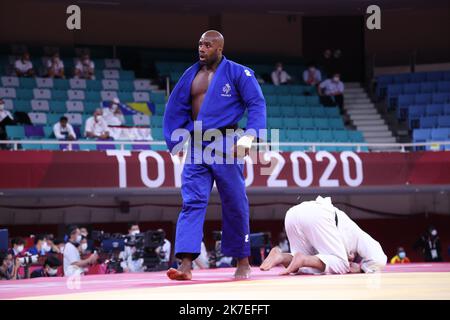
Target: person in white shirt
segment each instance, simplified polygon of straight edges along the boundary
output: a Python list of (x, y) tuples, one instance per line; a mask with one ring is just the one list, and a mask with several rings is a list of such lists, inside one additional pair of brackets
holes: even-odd
[[(162, 245), (155, 250), (155, 253), (160, 257), (160, 261), (163, 263), (169, 263), (171, 255), (171, 243), (168, 239), (164, 239), (164, 241)], [(162, 229), (159, 229), (156, 231), (161, 232), (165, 234), (165, 233)]]
[(341, 111), (343, 111), (344, 97), (344, 84), (340, 79), (340, 75), (338, 72), (334, 72), (331, 78), (328, 79), (319, 84), (318, 91), (322, 105), (327, 106), (334, 106), (338, 105)]
[(32, 62), (31, 62), (29, 53), (25, 52), (20, 59), (16, 60), (15, 63), (15, 71), (17, 76), (20, 77), (32, 77), (35, 75), (35, 71), (34, 71)]
[(103, 140), (107, 140), (110, 139), (110, 135), (108, 126), (106, 122), (103, 118), (103, 112), (101, 108), (97, 108), (94, 113), (93, 116), (87, 119), (85, 125), (85, 136), (88, 138)]
[(55, 136), (58, 140), (76, 140), (76, 134), (72, 126), (68, 121), (67, 117), (63, 116), (62, 115), (59, 122), (55, 123), (53, 127), (53, 132)]
[(275, 65), (275, 69), (271, 74), (272, 81), (274, 85), (280, 85), (289, 84), (287, 83), (291, 80), (291, 76), (284, 70), (283, 71), (283, 66), (281, 62), (279, 62)]
[(206, 249), (205, 243), (202, 240), (201, 245), (200, 255), (193, 261), (193, 268), (196, 269), (208, 269), (209, 267), (209, 260), (208, 253)]
[(80, 78), (84, 79), (91, 80), (95, 79), (94, 72), (95, 67), (94, 62), (90, 59), (89, 54), (83, 54), (80, 60), (76, 63), (75, 68), (75, 78)]
[(330, 198), (323, 198), (319, 196), (315, 201), (306, 201), (289, 209), (285, 218), (285, 227), (291, 247), (291, 253), (282, 253), (278, 247), (273, 248), (261, 265), (259, 269), (266, 271), (277, 265), (283, 265), (286, 269), (280, 274), (285, 275), (292, 273), (324, 273), (339, 274), (363, 272), (370, 273), (382, 270), (386, 266), (387, 258), (379, 243), (361, 229), (344, 212), (333, 206)]
[(120, 101), (118, 98), (114, 98), (111, 102), (109, 106), (110, 107), (104, 107), (103, 110), (103, 117), (106, 122), (109, 126), (119, 126), (125, 123), (125, 119), (121, 110), (119, 106), (120, 105)]
[(54, 53), (52, 57), (52, 58), (47, 61), (47, 73), (48, 77), (53, 78), (59, 78), (63, 79), (65, 78), (64, 69), (64, 64), (62, 60), (60, 58), (58, 53)]
[[(146, 269), (142, 262), (144, 262), (142, 258), (136, 259), (133, 257), (136, 251), (136, 246), (125, 245), (124, 251), (120, 252), (119, 256), (122, 261), (120, 265), (125, 273), (142, 272)], [(140, 233), (140, 231), (138, 223), (133, 222), (128, 224), (128, 236), (132, 237), (132, 239)]]
[(9, 118), (9, 120), (14, 120), (13, 116), (12, 115), (9, 111), (5, 109), (5, 104), (4, 100), (0, 98), (0, 121), (1, 123), (4, 119)]
[[(7, 110), (5, 110), (5, 103), (0, 97), (0, 140), (8, 140), (8, 137), (6, 131), (6, 126), (10, 125), (14, 125), (16, 123), (11, 113)], [(5, 144), (0, 144), (0, 149), (8, 149), (8, 146)]]
[(64, 275), (66, 277), (84, 274), (85, 269), (90, 265), (95, 263), (98, 259), (98, 255), (99, 254), (95, 253), (89, 256), (89, 258), (82, 260), (80, 256), (80, 249), (78, 248), (82, 239), (80, 230), (77, 226), (73, 225), (68, 227), (68, 234), (69, 238), (67, 243), (65, 245), (63, 255), (63, 259)]

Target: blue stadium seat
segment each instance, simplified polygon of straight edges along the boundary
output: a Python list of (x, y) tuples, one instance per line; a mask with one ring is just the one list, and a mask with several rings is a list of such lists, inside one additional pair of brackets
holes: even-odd
[(413, 141), (416, 142), (424, 142), (428, 141), (431, 137), (431, 129), (414, 129), (413, 132)]
[(297, 115), (296, 108), (292, 106), (282, 106), (284, 107), (280, 107), (281, 113), (282, 116), (287, 117), (296, 117)]
[(283, 127), (286, 128), (290, 129), (299, 128), (299, 122), (297, 118), (296, 117), (293, 117), (289, 118), (284, 118), (283, 121)]
[(21, 145), (23, 150), (42, 150), (42, 145), (40, 144), (36, 144), (24, 143), (22, 144)]
[(424, 83), (420, 83), (420, 93), (432, 93), (436, 91), (436, 84), (433, 82), (422, 82)]
[(408, 94), (414, 94), (420, 91), (420, 84), (416, 83), (407, 83), (403, 84), (403, 93)]
[(393, 76), (393, 79), (395, 83), (405, 83), (409, 81), (410, 74), (406, 73), (402, 74), (397, 74)]
[(439, 72), (428, 72), (426, 76), (428, 82), (429, 81), (438, 81), (443, 80), (443, 74), (445, 73), (437, 71)]
[(305, 107), (299, 107), (301, 108), (296, 108), (297, 115), (302, 118), (308, 117), (312, 117), (312, 109), (314, 109), (315, 108)]
[(24, 139), (25, 137), (25, 131), (23, 126), (6, 126), (6, 132), (9, 139)]
[(432, 129), (431, 132), (431, 140), (436, 141), (445, 141), (450, 140), (450, 129), (448, 128), (438, 128), (436, 129)]
[(438, 82), (437, 85), (437, 91), (439, 92), (446, 93), (450, 92), (450, 82), (448, 81), (444, 81), (446, 82)]
[(350, 138), (349, 140), (348, 131), (346, 130), (334, 130), (332, 131), (334, 138), (333, 140), (337, 142), (349, 142)]
[(450, 128), (450, 115), (448, 116), (439, 116), (438, 119), (438, 127), (441, 128)]
[(277, 117), (281, 116), (282, 111), (280, 110), (282, 109), (277, 106), (268, 106), (266, 110), (267, 116), (268, 117)]
[(289, 106), (292, 105), (293, 100), (291, 95), (279, 95), (278, 98), (278, 104), (283, 105)]
[(425, 115), (425, 107), (420, 105), (413, 105), (411, 106), (410, 107), (409, 105), (407, 117), (408, 115), (408, 120), (409, 128), (417, 128), (419, 124), (419, 121), (417, 120), (421, 119), (419, 118)]
[(349, 140), (352, 142), (363, 142), (365, 141), (363, 135), (360, 131), (348, 131)]
[(436, 103), (441, 104), (449, 102), (449, 95), (445, 93), (434, 93), (432, 96), (432, 103)]
[(334, 140), (334, 136), (332, 132), (332, 130), (318, 130), (318, 135), (319, 141), (324, 142), (333, 142)]
[(448, 115), (450, 115), (450, 104), (444, 104), (443, 107), (443, 114)]
[(306, 105), (306, 98), (307, 97), (303, 96), (294, 95), (292, 98), (292, 104), (295, 106), (302, 106)]
[(438, 116), (442, 114), (443, 114), (443, 105), (441, 104), (430, 104), (426, 106), (426, 115), (429, 116)]
[(426, 73), (424, 72), (419, 72), (417, 73), (411, 73), (409, 76), (409, 81), (412, 82), (425, 82), (426, 80)]
[(334, 129), (343, 129), (345, 128), (344, 124), (342, 120), (342, 118), (330, 118), (328, 122), (329, 124), (329, 128)]
[(286, 130), (286, 137), (287, 141), (300, 142), (302, 138), (301, 132), (298, 130)]
[(322, 107), (312, 107), (311, 109), (311, 113), (313, 117), (322, 117), (322, 118), (326, 117), (326, 108)]
[(416, 104), (423, 104), (423, 105), (432, 103), (432, 95), (427, 93), (423, 94), (416, 94), (414, 99)]
[(317, 129), (329, 129), (329, 125), (328, 118), (313, 118), (314, 126)]
[(438, 121), (436, 116), (430, 116), (428, 117), (421, 117), (420, 120), (420, 128), (425, 128), (423, 129), (430, 128), (436, 128), (437, 126)]
[(301, 135), (302, 133), (302, 140), (306, 142), (317, 142), (318, 140), (318, 134), (316, 130), (302, 130)]
[(325, 115), (330, 118), (340, 117), (340, 112), (338, 108), (336, 107), (327, 107), (329, 108), (325, 108)]
[(63, 113), (67, 112), (67, 108), (65, 103), (64, 101), (60, 101), (50, 100), (49, 103), (50, 111), (56, 113)]

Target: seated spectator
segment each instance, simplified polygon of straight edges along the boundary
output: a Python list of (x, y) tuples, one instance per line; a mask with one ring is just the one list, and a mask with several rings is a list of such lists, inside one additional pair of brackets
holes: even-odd
[(45, 235), (39, 235), (35, 237), (34, 242), (34, 247), (28, 249), (28, 254), (33, 255), (46, 255), (51, 249), (47, 242), (47, 236)]
[(94, 72), (95, 67), (94, 63), (90, 58), (89, 54), (83, 54), (80, 60), (76, 63), (75, 68), (75, 78), (79, 78), (84, 79), (91, 80), (95, 79)]
[(109, 130), (108, 126), (106, 122), (103, 118), (103, 112), (101, 108), (97, 108), (94, 113), (93, 116), (87, 119), (85, 125), (85, 136), (88, 138), (102, 140), (109, 140), (110, 138)]
[(109, 106), (110, 107), (104, 107), (103, 110), (103, 117), (108, 125), (111, 126), (119, 126), (124, 124), (125, 123), (125, 119), (121, 110), (119, 106), (120, 102), (118, 98), (114, 98), (111, 102)]
[[(4, 100), (0, 98), (0, 140), (7, 140), (8, 138), (6, 131), (6, 126), (11, 125), (15, 125), (15, 121), (11, 113), (7, 110), (5, 110), (5, 104)], [(0, 149), (6, 149), (8, 145), (0, 144)]]
[(82, 238), (80, 229), (77, 226), (73, 225), (69, 226), (67, 234), (69, 235), (68, 241), (65, 246), (63, 255), (64, 257), (63, 263), (64, 271), (64, 276), (71, 276), (84, 274), (85, 268), (97, 261), (98, 257), (97, 253), (90, 255), (89, 258), (82, 260), (80, 256), (80, 252), (79, 248)]
[(8, 253), (12, 254), (13, 257), (21, 256), (24, 250), (25, 241), (24, 239), (19, 237), (20, 238), (13, 238), (11, 241), (12, 249), (11, 247), (8, 251)]
[[(142, 262), (144, 262), (142, 258), (136, 259), (134, 255), (136, 251), (136, 246), (125, 245), (124, 251), (120, 252), (119, 256), (122, 260), (121, 265), (123, 272), (141, 272), (145, 271), (145, 267)], [(132, 237), (140, 234), (140, 229), (138, 223), (134, 222), (133, 223), (129, 223), (128, 228), (128, 236)]]
[(47, 277), (53, 277), (57, 276), (58, 271), (58, 267), (62, 266), (60, 261), (57, 257), (53, 256), (48, 256), (45, 261), (43, 268), (35, 270), (32, 272), (30, 278)]
[[(164, 241), (162, 245), (155, 250), (155, 253), (159, 256), (160, 260), (162, 263), (166, 263), (168, 264), (170, 260), (171, 250), (171, 243), (168, 239), (164, 238)], [(156, 231), (166, 233), (161, 229), (159, 229)]]
[(69, 123), (68, 122), (68, 118), (64, 116), (62, 116), (59, 121), (59, 122), (55, 123), (53, 127), (53, 132), (55, 136), (58, 140), (76, 140), (76, 134), (71, 124)]
[(59, 53), (54, 53), (52, 57), (47, 62), (47, 76), (51, 78), (59, 78), (63, 79), (65, 78), (63, 61), (59, 58)]
[(344, 93), (344, 85), (342, 81), (340, 81), (340, 73), (336, 72), (332, 74), (332, 78), (328, 79), (319, 84), (318, 90), (320, 98), (321, 103), (325, 106), (339, 106), (339, 107), (343, 113)]
[(303, 79), (306, 84), (310, 86), (315, 86), (319, 84), (322, 80), (322, 76), (320, 70), (319, 71), (314, 63), (310, 63), (309, 65), (308, 63), (308, 67), (303, 73)]
[(80, 231), (83, 239), (86, 239), (87, 245), (87, 247), (86, 252), (93, 251), (94, 243), (94, 241), (93, 240), (89, 238), (89, 233), (87, 228), (85, 227), (80, 227)]
[(18, 279), (18, 271), (20, 267), (20, 264), (18, 260), (20, 258), (16, 257), (14, 261), (14, 256), (10, 253), (2, 252), (0, 252), (0, 280), (14, 280)]
[(35, 73), (32, 62), (31, 63), (29, 52), (24, 52), (26, 53), (23, 53), (21, 58), (15, 61), (15, 71), (17, 76), (20, 77), (34, 77)]
[(291, 77), (284, 69), (283, 71), (283, 66), (281, 62), (279, 62), (275, 65), (275, 69), (271, 74), (272, 81), (274, 85), (281, 85), (288, 84), (291, 79)]
[(405, 263), (410, 263), (410, 259), (406, 256), (406, 253), (403, 247), (399, 247), (397, 251), (397, 255), (392, 258), (390, 263), (392, 264)]

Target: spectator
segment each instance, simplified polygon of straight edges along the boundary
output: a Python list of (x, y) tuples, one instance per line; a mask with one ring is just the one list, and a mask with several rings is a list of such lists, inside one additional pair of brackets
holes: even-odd
[(7, 252), (11, 254), (14, 257), (20, 256), (23, 253), (24, 249), (25, 242), (23, 238), (13, 238), (11, 241), (12, 248)]
[(103, 140), (108, 140), (110, 137), (108, 125), (102, 116), (103, 112), (101, 108), (97, 108), (94, 113), (93, 116), (87, 119), (85, 125), (85, 136), (88, 138)]
[(278, 246), (283, 253), (288, 253), (290, 252), (290, 248), (286, 233), (284, 231), (280, 233), (278, 239)]
[[(6, 126), (9, 125), (14, 125), (15, 123), (14, 119), (11, 113), (7, 110), (5, 110), (5, 104), (4, 100), (0, 98), (0, 140), (7, 140), (8, 138), (6, 131)], [(6, 149), (8, 145), (0, 144), (0, 149)]]
[(76, 140), (76, 134), (71, 124), (69, 122), (68, 124), (68, 119), (66, 116), (62, 116), (59, 121), (59, 122), (55, 123), (53, 127), (53, 132), (55, 136), (58, 140)]
[(89, 249), (88, 250), (88, 246), (89, 248), (88, 239), (84, 236), (83, 235), (79, 246), (81, 256), (82, 255), (90, 254), (91, 253)]
[(430, 226), (426, 232), (418, 239), (414, 245), (414, 249), (421, 249), (423, 255), (426, 262), (439, 262), (443, 261), (441, 253), (441, 246), (440, 239), (437, 232), (436, 228), (434, 226)]
[(30, 278), (47, 277), (53, 277), (57, 276), (58, 270), (58, 269), (61, 265), (60, 261), (57, 257), (53, 256), (48, 256), (45, 261), (43, 268), (35, 270), (32, 272)]
[(283, 66), (281, 62), (278, 62), (275, 66), (275, 70), (271, 73), (272, 83), (275, 85), (282, 85), (289, 84), (287, 83), (291, 80), (291, 76), (284, 70), (283, 71)]
[(314, 63), (310, 63), (309, 65), (308, 63), (308, 67), (303, 73), (303, 79), (306, 84), (310, 86), (315, 86), (319, 84), (322, 80), (322, 76), (320, 70), (317, 69), (315, 64)]
[(193, 262), (193, 268), (196, 269), (208, 269), (209, 267), (209, 260), (208, 253), (206, 249), (205, 243), (202, 240), (201, 245), (201, 249), (200, 254)]
[(63, 61), (59, 58), (59, 53), (54, 53), (52, 57), (47, 62), (47, 76), (51, 78), (58, 78), (63, 79), (65, 78)]
[(170, 260), (171, 250), (171, 244), (169, 240), (165, 238), (165, 232), (161, 229), (159, 229), (156, 231), (164, 233), (164, 241), (162, 245), (156, 249), (156, 255), (157, 253), (160, 258), (160, 260), (162, 263), (166, 263), (168, 264)]
[(47, 242), (47, 236), (45, 235), (39, 235), (35, 237), (34, 242), (34, 247), (28, 249), (28, 254), (33, 255), (46, 255), (51, 249)]
[(396, 264), (401, 263), (399, 264), (406, 263), (410, 263), (410, 259), (406, 256), (406, 253), (403, 247), (399, 247), (397, 251), (397, 255), (396, 255), (392, 258), (390, 263), (392, 264)]
[(120, 102), (118, 98), (114, 98), (108, 107), (103, 108), (103, 116), (108, 126), (119, 126), (124, 124), (125, 123), (125, 119), (119, 106)]
[(64, 252), (65, 243), (63, 239), (55, 239), (54, 242), (55, 247), (57, 247), (57, 249), (53, 249), (54, 252), (58, 253), (63, 254)]
[(87, 228), (85, 227), (80, 227), (80, 231), (83, 238), (82, 240), (86, 239), (84, 240), (86, 241), (81, 241), (87, 243), (87, 247), (85, 250), (85, 252), (91, 252), (93, 251), (93, 247), (94, 243), (92, 239), (89, 238), (89, 233)]
[(332, 51), (329, 49), (325, 49), (322, 57), (321, 64), (325, 73), (326, 76), (330, 76), (332, 72), (335, 68), (334, 63), (332, 56)]
[(34, 77), (35, 73), (32, 62), (31, 62), (29, 53), (27, 52), (26, 52), (22, 54), (21, 58), (15, 61), (15, 71), (17, 76), (20, 77)]
[(75, 70), (75, 78), (80, 78), (84, 79), (91, 80), (95, 79), (94, 72), (95, 67), (94, 63), (90, 58), (89, 53), (88, 55), (87, 53), (82, 55), (81, 59), (76, 63)]
[(319, 85), (318, 90), (321, 102), (325, 106), (334, 106), (338, 105), (343, 113), (344, 93), (344, 85), (342, 81), (340, 81), (340, 74), (336, 71), (331, 78), (324, 81)]
[[(141, 272), (145, 271), (145, 267), (143, 266), (143, 262), (144, 262), (142, 258), (136, 259), (134, 255), (136, 251), (136, 247), (132, 245), (125, 245), (124, 251), (121, 252), (119, 256), (122, 260), (121, 264), (120, 264), (124, 272)], [(140, 229), (138, 223), (133, 222), (128, 225), (128, 235), (133, 239), (136, 235), (140, 234)]]
[(68, 231), (67, 233), (69, 237), (64, 249), (64, 261), (63, 259), (64, 275), (67, 276), (71, 276), (84, 274), (85, 270), (84, 269), (97, 261), (98, 257), (97, 253), (90, 255), (89, 258), (82, 260), (80, 256), (80, 252), (78, 248), (82, 239), (81, 232), (77, 226), (73, 225), (68, 227)]
[(13, 254), (4, 252), (0, 252), (0, 280), (13, 280), (18, 279), (18, 271), (20, 267), (20, 264), (18, 260), (20, 258), (16, 257), (14, 261)]

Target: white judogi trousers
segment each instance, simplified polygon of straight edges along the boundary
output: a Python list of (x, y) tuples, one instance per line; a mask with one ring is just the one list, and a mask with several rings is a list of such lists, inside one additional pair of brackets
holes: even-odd
[[(325, 265), (325, 273), (342, 274), (350, 272), (350, 268), (349, 257), (354, 255), (361, 266), (361, 270), (367, 273), (378, 271), (382, 269), (386, 264), (387, 258), (378, 242), (360, 228), (343, 212), (333, 206), (330, 198), (323, 198), (319, 196), (315, 201), (306, 201), (289, 209), (285, 218), (285, 227), (291, 248), (291, 255), (299, 252), (306, 255), (316, 255)], [(311, 268), (301, 268), (300, 272), (313, 273), (320, 273), (321, 271)]]

